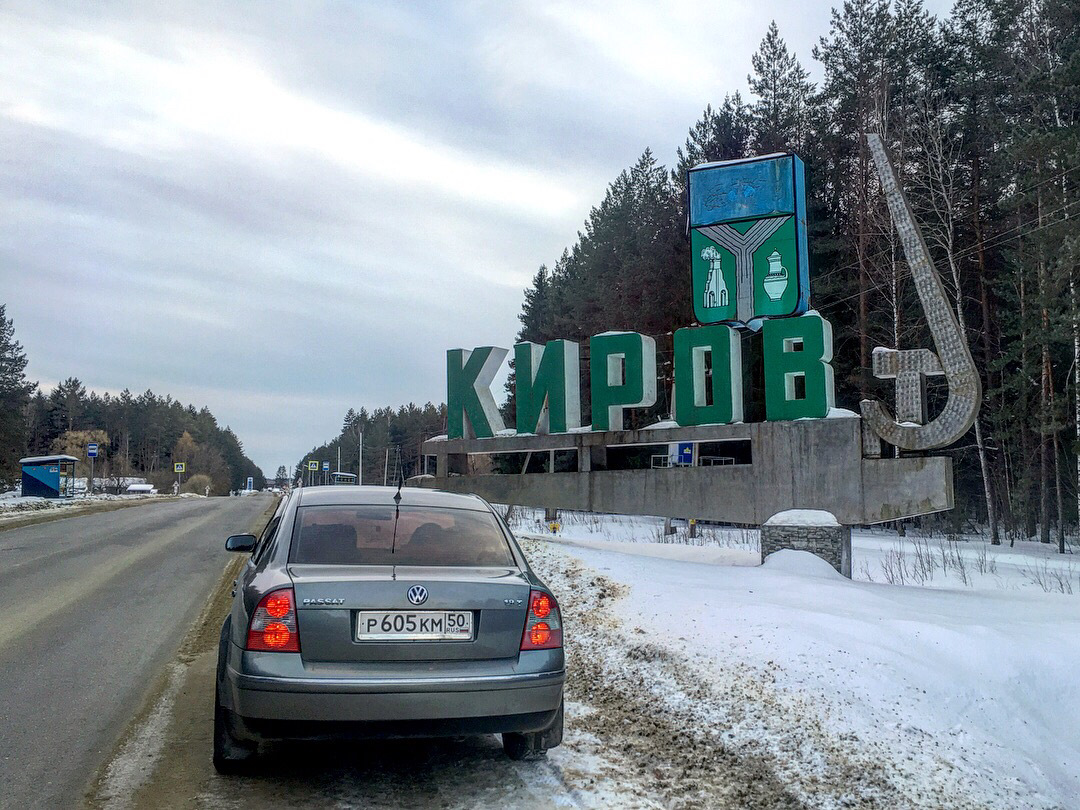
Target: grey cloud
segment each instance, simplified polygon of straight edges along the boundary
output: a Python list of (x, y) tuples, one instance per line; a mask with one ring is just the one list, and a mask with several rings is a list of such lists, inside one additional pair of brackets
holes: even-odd
[[(47, 386), (74, 374), (97, 390), (152, 389), (210, 409), (239, 435), (257, 463), (270, 473), (336, 432), (346, 408), (443, 399), (444, 349), (513, 341), (523, 288), (539, 265), (555, 261), (615, 175), (649, 146), (667, 163), (704, 106), (745, 85), (750, 59), (772, 16), (808, 68), (812, 44), (828, 29), (828, 6), (787, 0), (756, 4), (574, 4), (573, 10), (598, 14), (605, 30), (591, 30), (535, 4), (498, 2), (188, 3), (8, 1), (0, 14), (0, 295), (31, 358), (30, 374)], [(224, 114), (197, 119), (169, 106), (204, 56), (258, 72), (255, 88), (361, 132), (396, 132), (417, 150), (459, 162), (455, 169), (432, 161), (423, 172), (478, 170), (454, 187), (349, 163), (369, 142), (305, 144), (283, 132), (254, 132)], [(694, 66), (686, 75), (651, 76), (608, 46), (644, 36), (626, 25), (643, 19), (682, 49), (669, 55)], [(532, 206), (529, 191), (486, 186), (521, 181), (552, 194)]]

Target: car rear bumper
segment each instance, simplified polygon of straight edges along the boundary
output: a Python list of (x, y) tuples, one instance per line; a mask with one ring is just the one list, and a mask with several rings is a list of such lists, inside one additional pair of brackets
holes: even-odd
[(409, 678), (296, 678), (243, 674), (227, 665), (224, 675), (224, 703), (237, 717), (237, 734), (259, 739), (340, 736), (431, 736), (542, 730), (550, 725), (562, 701), (565, 672), (555, 672), (486, 676)]

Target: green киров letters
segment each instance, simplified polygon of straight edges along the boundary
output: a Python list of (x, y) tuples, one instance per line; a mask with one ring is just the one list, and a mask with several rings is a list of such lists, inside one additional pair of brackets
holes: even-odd
[(830, 324), (814, 311), (801, 316), (792, 318), (766, 320), (762, 327), (765, 386), (766, 418), (770, 421), (792, 420), (803, 418), (825, 418), (834, 404), (834, 390), (833, 371), (830, 364), (832, 357), (832, 332)]
[(538, 434), (561, 433), (580, 426), (579, 346), (575, 341), (555, 340), (542, 346), (529, 342), (515, 344), (516, 412), (516, 429), (519, 434), (534, 433)]
[(656, 350), (653, 338), (634, 332), (608, 332), (590, 338), (590, 381), (592, 416), (592, 430), (623, 430), (623, 412), (626, 407), (649, 407), (656, 402)]
[[(712, 325), (696, 328), (681, 328), (674, 333), (674, 360), (675, 378), (674, 419), (681, 426), (690, 426), (739, 422), (743, 420), (741, 341), (737, 331), (725, 325)], [(711, 363), (711, 384), (706, 379), (706, 359)]]
[(477, 348), (472, 351), (457, 349), (447, 351), (447, 382), (448, 438), (489, 438), (505, 428), (489, 386), (508, 352), (503, 348), (487, 346)]

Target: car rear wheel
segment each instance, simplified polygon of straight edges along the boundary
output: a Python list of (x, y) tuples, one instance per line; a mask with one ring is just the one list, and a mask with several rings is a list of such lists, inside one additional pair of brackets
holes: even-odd
[(531, 733), (503, 733), (502, 738), (504, 751), (509, 758), (516, 761), (542, 756), (549, 749), (561, 744), (563, 733), (564, 706), (560, 702), (560, 706), (552, 725), (543, 731)]
[(520, 761), (540, 753), (534, 747), (534, 739), (538, 734), (509, 733), (504, 733), (502, 736), (504, 751), (511, 760)]
[(213, 765), (219, 774), (235, 774), (241, 772), (257, 752), (256, 746), (237, 740), (232, 731), (231, 713), (221, 705), (220, 700), (215, 700)]

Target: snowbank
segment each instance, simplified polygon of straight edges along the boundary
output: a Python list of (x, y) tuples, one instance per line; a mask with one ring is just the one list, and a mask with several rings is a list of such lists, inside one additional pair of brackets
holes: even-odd
[(770, 554), (761, 567), (778, 572), (803, 576), (837, 579), (843, 582), (849, 581), (828, 563), (823, 559), (807, 551), (787, 549), (781, 549)]
[(17, 496), (0, 499), (0, 522), (17, 519), (18, 517), (30, 512), (63, 510), (77, 512), (98, 503), (113, 501), (131, 501), (172, 497), (171, 495), (151, 495), (147, 494), (117, 495), (102, 493), (91, 496), (83, 495), (65, 499), (48, 499), (35, 496)]
[[(702, 547), (662, 542), (662, 519), (562, 514), (563, 530), (547, 547), (585, 567), (584, 583), (597, 571), (626, 591), (616, 611), (627, 637), (658, 650), (737, 703), (722, 709), (745, 720), (724, 733), (724, 745), (752, 752), (757, 738), (792, 781), (808, 780), (805, 797), (811, 806), (836, 806), (811, 793), (824, 749), (847, 745), (879, 767), (904, 800), (879, 806), (1029, 808), (1075, 808), (1080, 791), (1080, 680), (1080, 563), (1036, 543), (1018, 543), (1015, 548), (991, 547), (975, 537), (964, 542), (863, 531), (853, 535), (854, 582), (838, 575), (828, 564), (805, 552), (781, 551), (757, 568), (738, 562), (757, 555), (756, 532), (730, 527), (699, 527), (709, 545)], [(810, 726), (824, 728), (824, 740), (794, 744), (765, 709), (775, 704), (801, 707)], [(727, 673), (744, 670), (748, 680), (769, 684), (769, 705), (745, 704), (765, 697), (733, 688)], [(652, 697), (688, 712), (686, 700), (658, 686)], [(529, 528), (531, 513), (519, 511), (517, 524)], [(558, 597), (577, 600), (583, 595), (556, 591)], [(693, 718), (703, 724), (717, 720), (704, 716)]]
[[(760, 556), (758, 552), (745, 549), (650, 543), (629, 544), (625, 542), (591, 539), (583, 539), (536, 533), (522, 535), (534, 538), (583, 548), (632, 554), (660, 559), (710, 565), (739, 566), (757, 566), (760, 562)], [(823, 560), (818, 560), (831, 569)]]

